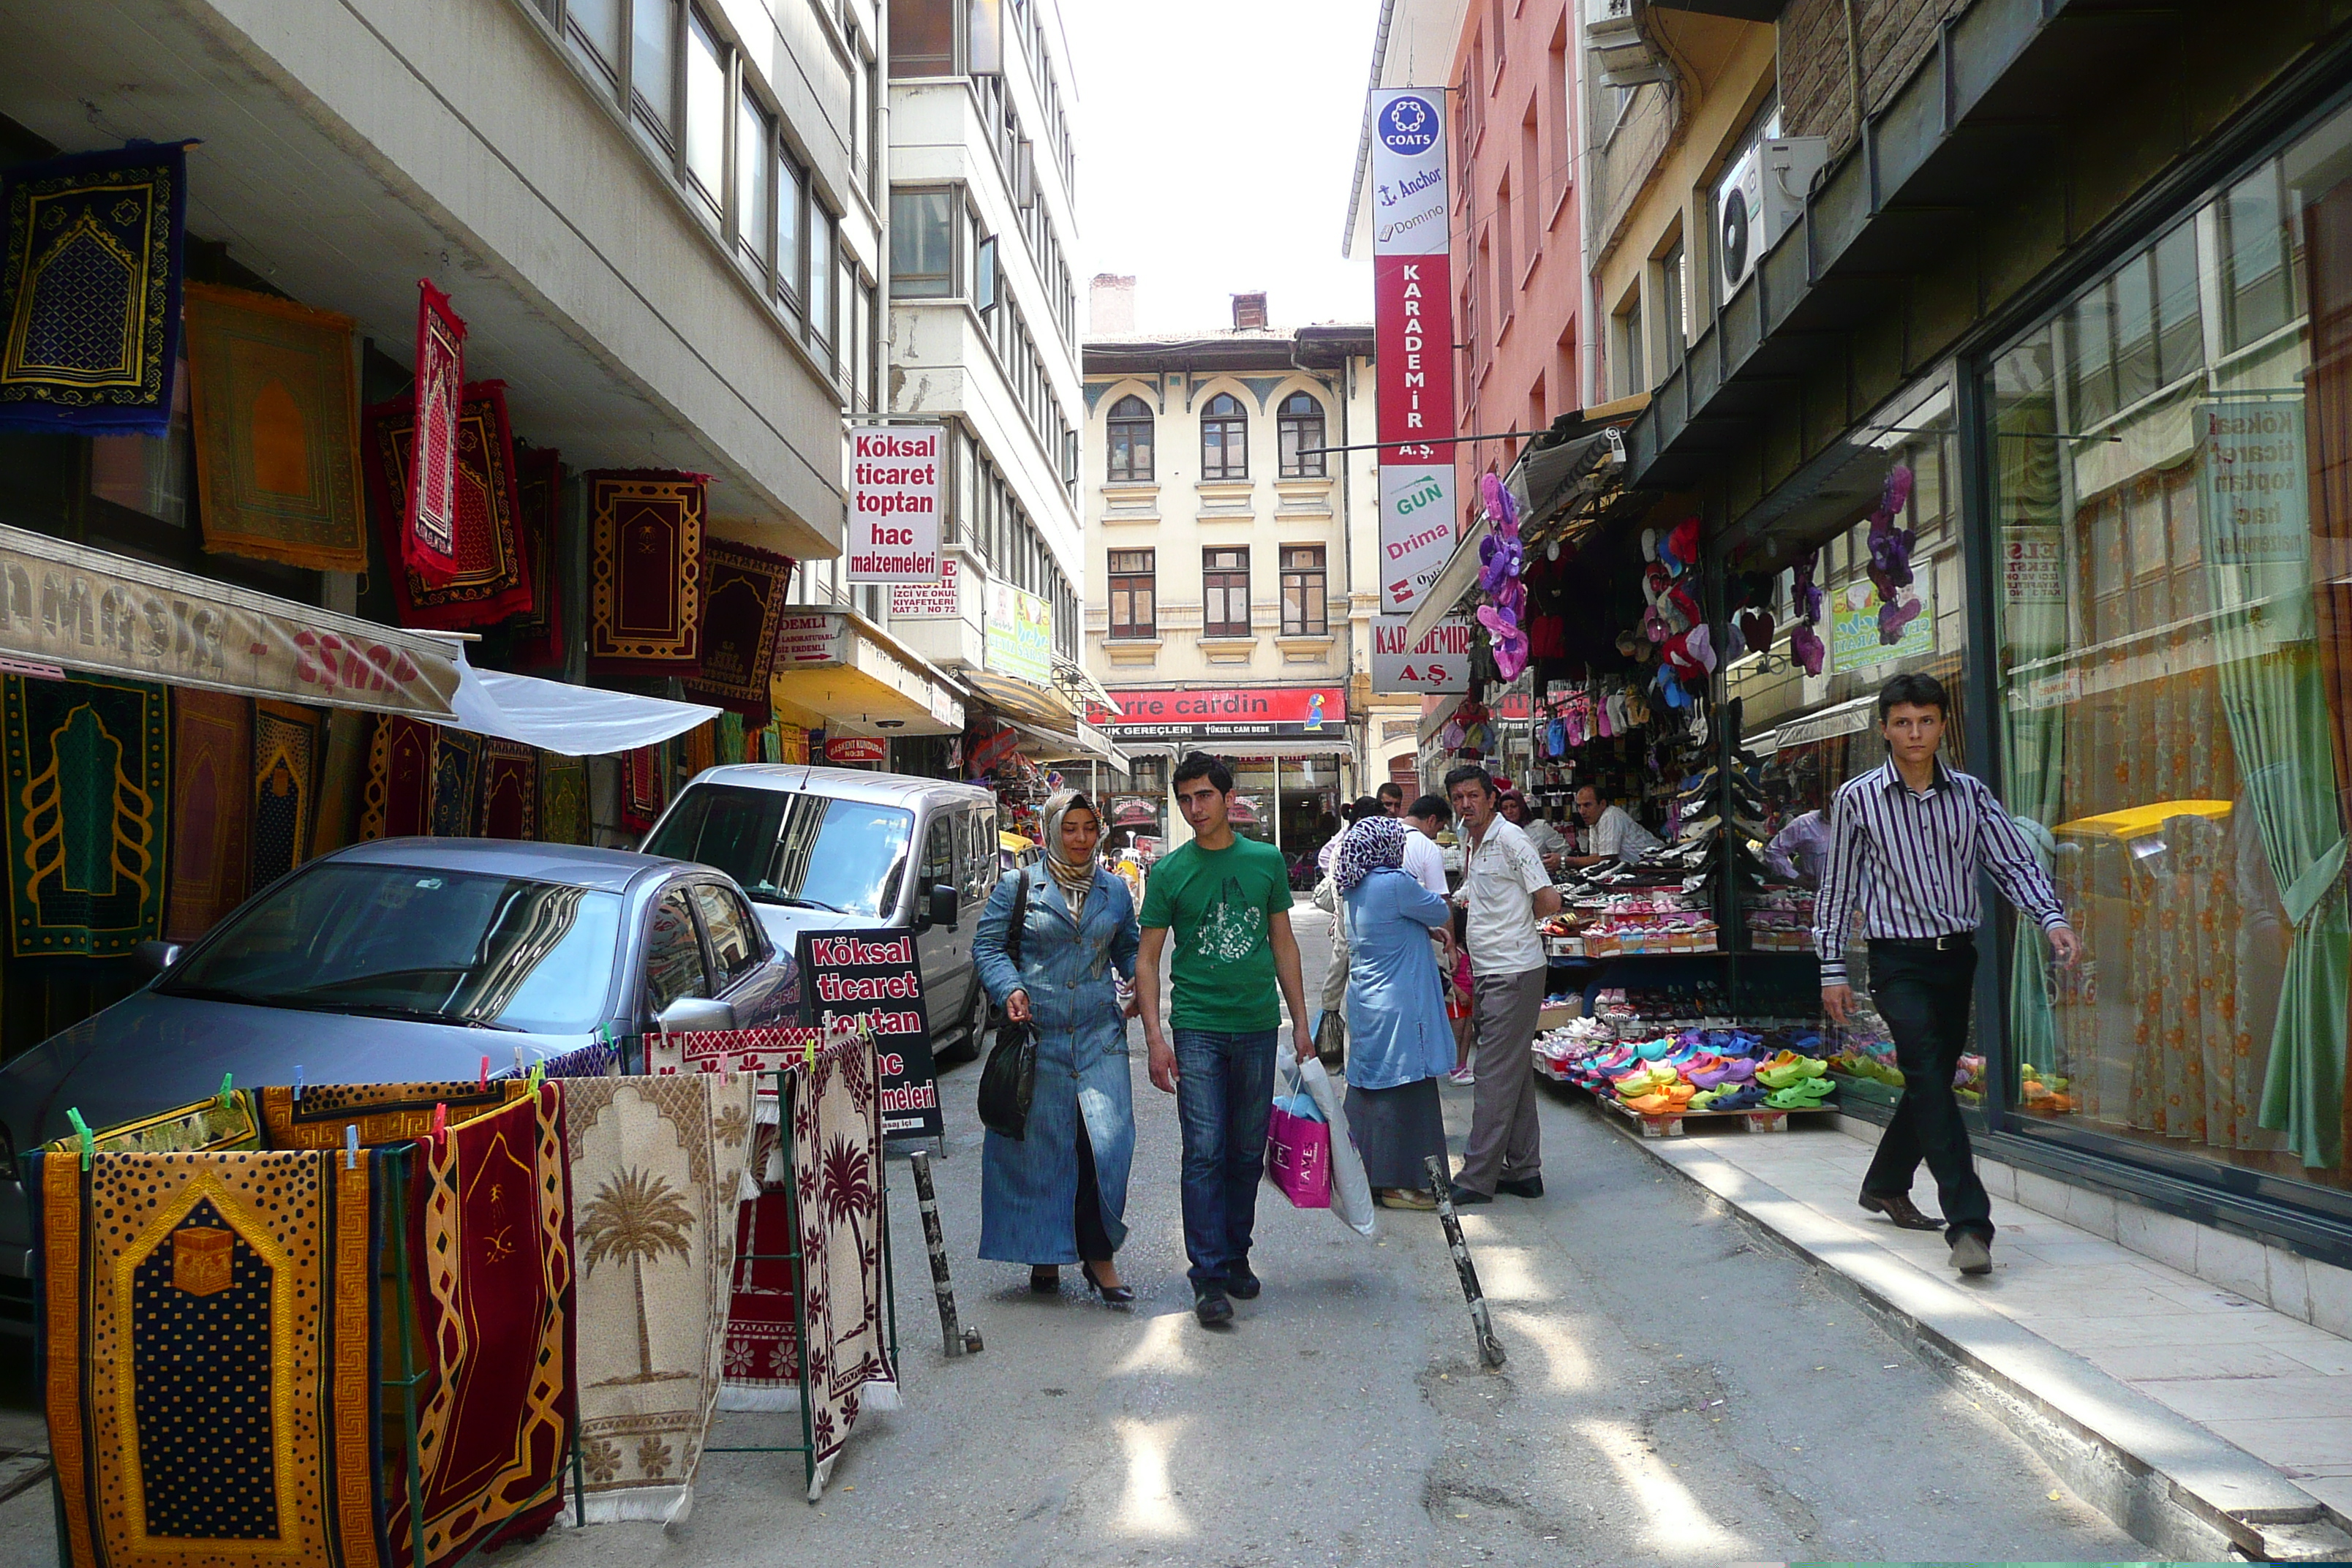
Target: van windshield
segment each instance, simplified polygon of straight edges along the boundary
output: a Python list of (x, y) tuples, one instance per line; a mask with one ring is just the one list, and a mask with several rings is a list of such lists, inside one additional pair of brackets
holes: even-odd
[(715, 784), (692, 784), (674, 808), (642, 847), (644, 853), (707, 864), (731, 876), (755, 901), (808, 907), (865, 917), (881, 917), (895, 907), (910, 835), (912, 815), (905, 809), (802, 794)]

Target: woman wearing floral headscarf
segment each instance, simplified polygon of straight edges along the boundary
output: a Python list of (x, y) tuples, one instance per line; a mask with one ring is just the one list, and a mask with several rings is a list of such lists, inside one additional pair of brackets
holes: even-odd
[[(1031, 1265), (1033, 1291), (1057, 1291), (1059, 1265), (1078, 1262), (1088, 1287), (1109, 1303), (1132, 1302), (1135, 1292), (1121, 1280), (1112, 1258), (1127, 1234), (1123, 1213), (1135, 1137), (1125, 1010), (1116, 993), (1117, 981), (1132, 981), (1139, 936), (1133, 900), (1124, 880), (1100, 867), (1096, 853), (1102, 829), (1100, 815), (1085, 794), (1062, 790), (1047, 799), (1043, 814), (1044, 859), (1001, 880), (980, 920), (973, 942), (973, 959), (992, 1000), (1038, 1032), (1034, 1091), (1023, 1140), (987, 1131), (983, 1148), (981, 1258)], [(1027, 888), (1017, 964), (1006, 946), (1024, 881)]]
[(1377, 1200), (1388, 1207), (1433, 1209), (1425, 1159), (1446, 1152), (1437, 1078), (1454, 1067), (1454, 1049), (1430, 935), (1449, 921), (1448, 904), (1402, 868), (1407, 825), (1400, 819), (1374, 816), (1350, 828), (1342, 841), (1333, 873), (1349, 942), (1346, 1118)]

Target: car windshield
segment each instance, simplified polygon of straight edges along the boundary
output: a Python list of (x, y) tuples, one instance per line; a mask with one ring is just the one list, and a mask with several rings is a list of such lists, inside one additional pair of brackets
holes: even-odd
[(753, 900), (770, 903), (807, 906), (868, 918), (881, 917), (895, 906), (911, 828), (911, 814), (904, 809), (803, 794), (711, 784), (691, 784), (643, 847), (644, 853), (707, 864), (730, 875)]
[(436, 868), (330, 861), (283, 882), (169, 973), (158, 988), (169, 995), (541, 1033), (583, 1033), (599, 1022), (609, 991), (618, 944), (623, 900), (616, 894), (528, 879)]

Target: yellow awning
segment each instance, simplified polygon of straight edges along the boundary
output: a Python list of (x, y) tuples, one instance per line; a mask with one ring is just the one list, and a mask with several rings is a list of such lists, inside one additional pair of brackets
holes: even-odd
[(957, 670), (957, 676), (976, 696), (1016, 719), (1058, 729), (1065, 729), (1078, 719), (1078, 713), (1062, 693), (1012, 676), (968, 665)]
[(964, 727), (961, 700), (923, 662), (893, 643), (879, 629), (853, 612), (829, 606), (785, 606), (771, 700), (784, 721), (839, 732), (865, 734), (957, 734)]

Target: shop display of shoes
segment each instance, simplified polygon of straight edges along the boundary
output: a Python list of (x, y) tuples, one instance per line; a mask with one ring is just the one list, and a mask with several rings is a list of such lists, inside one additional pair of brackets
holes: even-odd
[(1549, 1077), (1590, 1089), (1598, 1097), (1638, 1115), (1654, 1117), (1753, 1110), (1810, 1110), (1822, 1106), (1838, 1090), (1825, 1058), (1830, 1047), (1819, 1027), (1802, 1024), (1761, 1027), (1691, 1027), (1639, 1039), (1618, 1039), (1608, 1012), (1623, 1007), (1622, 1001), (1606, 1000), (1601, 1012), (1540, 1036), (1534, 1044), (1539, 1069)]

